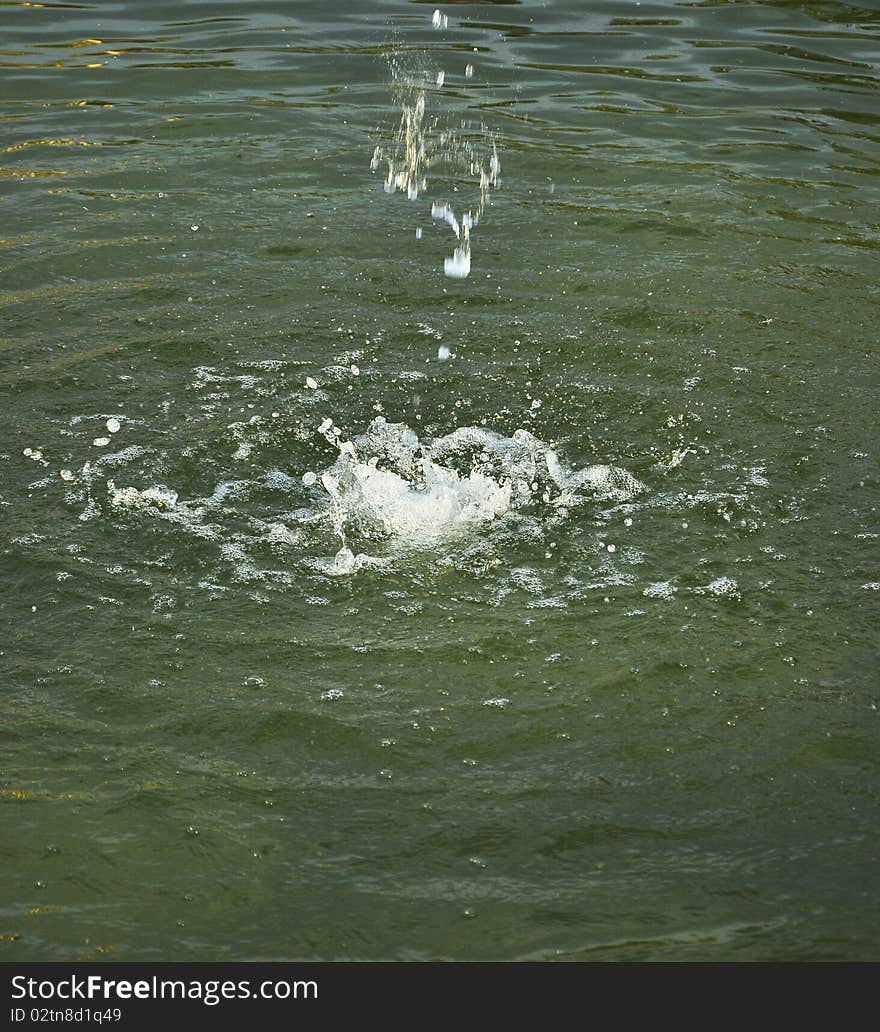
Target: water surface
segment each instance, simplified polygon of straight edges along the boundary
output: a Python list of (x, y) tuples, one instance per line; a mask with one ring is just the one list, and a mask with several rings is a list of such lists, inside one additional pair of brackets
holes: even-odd
[[(880, 132), (880, 7), (842, 3), (452, 3), (436, 28), (433, 3), (198, 2), (0, 4), (1, 511), (0, 957), (7, 960), (556, 960), (878, 959), (878, 434), (876, 430)], [(403, 107), (424, 96), (421, 140), (436, 158), (417, 197), (387, 191), (373, 152), (395, 154)], [(484, 169), (495, 146), (500, 170), (470, 237), (470, 274), (443, 275), (458, 240), (433, 205), (477, 211)]]

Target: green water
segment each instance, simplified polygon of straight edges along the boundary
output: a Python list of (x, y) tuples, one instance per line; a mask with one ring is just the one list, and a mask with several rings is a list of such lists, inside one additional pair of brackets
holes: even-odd
[[(0, 960), (244, 960), (781, 960), (878, 959), (880, 744), (877, 367), (880, 132), (880, 10), (875, 3), (447, 3), (448, 27), (432, 27), (433, 4), (261, 0), (118, 3), (0, 4), (0, 398)], [(608, 464), (635, 476), (643, 488), (628, 498), (586, 497), (570, 508), (535, 500), (458, 533), (404, 541), (343, 527), (348, 547), (376, 562), (340, 576), (326, 492), (300, 478), (331, 467), (338, 454), (316, 429), (328, 417), (350, 438), (380, 414), (430, 440), (472, 426), (509, 438), (520, 427), (554, 448), (568, 470)], [(431, 214), (431, 202), (476, 196), (467, 169), (446, 168), (415, 201), (385, 190), (369, 162), (376, 146), (392, 148), (403, 104), (395, 68), (424, 81), (427, 114), (484, 150), (495, 140), (502, 174), (473, 233), (470, 276), (443, 276), (455, 239)], [(176, 492), (176, 504), (112, 504), (120, 488)]]

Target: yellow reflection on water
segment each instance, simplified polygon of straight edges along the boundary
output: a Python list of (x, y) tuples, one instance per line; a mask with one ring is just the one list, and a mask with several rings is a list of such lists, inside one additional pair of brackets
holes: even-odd
[(45, 139), (29, 140), (7, 146), (3, 148), (3, 153), (8, 153), (35, 146), (51, 146), (55, 147), (72, 146), (79, 146), (86, 147), (104, 145), (101, 141), (78, 140), (67, 138), (61, 138), (59, 139)]
[(10, 169), (0, 167), (0, 177), (21, 178), (37, 178), (51, 176), (65, 176), (71, 173), (67, 170), (38, 170)]

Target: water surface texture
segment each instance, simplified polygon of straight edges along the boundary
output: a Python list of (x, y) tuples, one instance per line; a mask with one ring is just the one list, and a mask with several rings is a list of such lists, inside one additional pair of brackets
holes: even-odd
[(542, 2), (452, 3), (279, 0), (0, 4), (0, 708), (0, 960), (863, 960), (880, 958), (878, 828), (880, 731), (877, 368), (880, 165), (880, 8), (875, 2)]

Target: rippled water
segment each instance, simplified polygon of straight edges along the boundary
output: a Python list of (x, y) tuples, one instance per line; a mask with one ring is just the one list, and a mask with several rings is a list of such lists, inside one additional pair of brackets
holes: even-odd
[[(420, 3), (210, 2), (0, 4), (2, 282), (0, 509), (2, 701), (0, 959), (878, 959), (878, 433), (876, 429), (880, 138), (880, 7), (839, 3), (448, 3)], [(406, 112), (422, 96), (423, 116), (408, 138)]]

